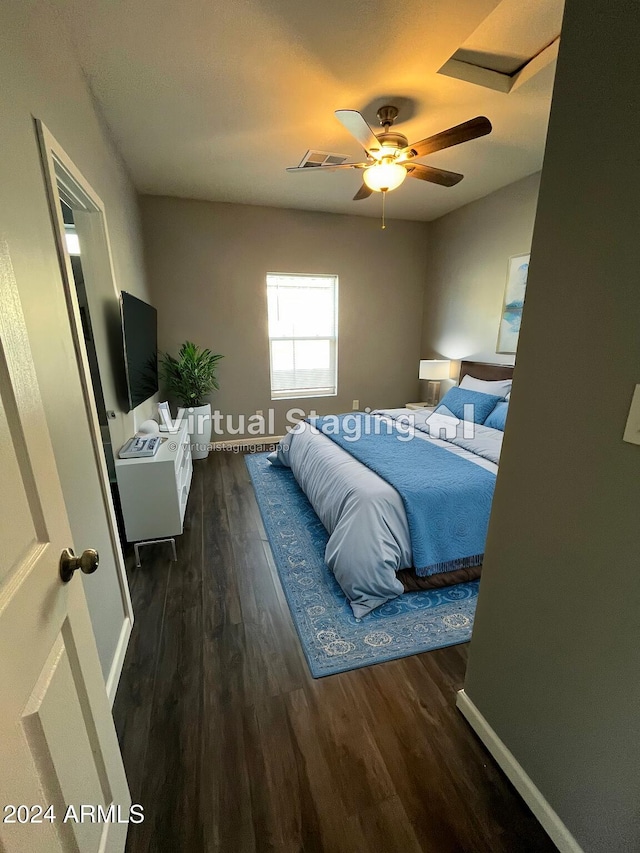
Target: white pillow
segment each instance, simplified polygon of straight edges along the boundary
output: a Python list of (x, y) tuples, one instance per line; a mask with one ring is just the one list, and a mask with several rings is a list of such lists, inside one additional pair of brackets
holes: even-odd
[(489, 381), (481, 380), (466, 374), (460, 383), (459, 387), (465, 389), (498, 396), (505, 397), (511, 393), (512, 379), (499, 380), (495, 381)]

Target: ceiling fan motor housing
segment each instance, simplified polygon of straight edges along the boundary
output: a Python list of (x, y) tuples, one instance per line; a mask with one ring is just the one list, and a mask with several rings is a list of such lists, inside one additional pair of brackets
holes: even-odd
[(376, 135), (381, 147), (398, 150), (402, 150), (408, 146), (408, 139), (403, 135), (396, 132), (388, 131), (377, 135)]
[(395, 106), (389, 105), (385, 105), (378, 110), (377, 116), (381, 125), (384, 129), (384, 133), (375, 135), (382, 148), (386, 149), (385, 153), (388, 157), (391, 154), (395, 155), (399, 151), (408, 146), (408, 141), (406, 137), (399, 133), (391, 131), (390, 128), (398, 115), (398, 110)]

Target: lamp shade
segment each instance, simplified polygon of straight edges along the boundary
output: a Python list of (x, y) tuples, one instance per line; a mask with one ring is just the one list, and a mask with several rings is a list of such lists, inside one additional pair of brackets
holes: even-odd
[(377, 192), (393, 190), (398, 187), (405, 180), (407, 173), (405, 168), (399, 164), (383, 160), (382, 162), (371, 166), (365, 170), (363, 177), (364, 183), (372, 190)]
[(450, 378), (450, 360), (421, 360), (419, 364), (419, 379), (426, 380), (437, 381)]

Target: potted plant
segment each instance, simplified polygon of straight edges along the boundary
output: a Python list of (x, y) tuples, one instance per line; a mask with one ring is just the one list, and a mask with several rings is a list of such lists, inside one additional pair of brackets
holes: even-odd
[(205, 402), (205, 397), (214, 389), (219, 389), (216, 373), (218, 363), (224, 356), (212, 353), (210, 349), (200, 347), (187, 340), (181, 347), (176, 358), (167, 353), (161, 354), (161, 373), (168, 392), (177, 397), (182, 406), (181, 414), (190, 418), (189, 429), (192, 446), (192, 458), (197, 459), (207, 458), (212, 429), (211, 420), (211, 404)]

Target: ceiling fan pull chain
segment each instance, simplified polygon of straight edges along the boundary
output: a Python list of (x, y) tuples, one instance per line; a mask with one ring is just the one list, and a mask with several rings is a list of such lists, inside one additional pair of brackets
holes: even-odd
[(385, 230), (386, 229), (385, 218), (385, 205), (386, 191), (384, 190), (383, 189), (381, 193), (382, 197), (382, 221), (381, 230)]

